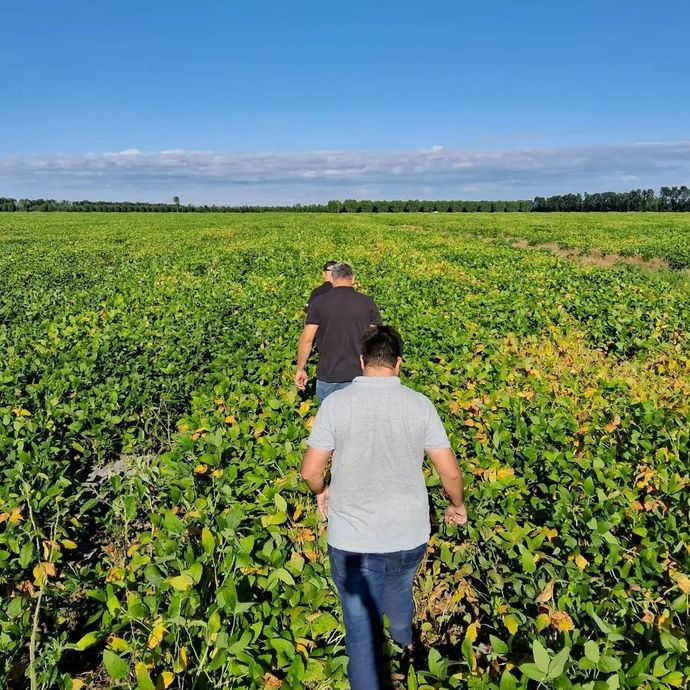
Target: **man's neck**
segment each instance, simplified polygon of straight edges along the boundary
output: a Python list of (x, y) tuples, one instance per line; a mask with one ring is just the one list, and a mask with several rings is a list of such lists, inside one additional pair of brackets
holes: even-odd
[(397, 377), (398, 373), (393, 368), (387, 367), (373, 367), (365, 366), (363, 369), (363, 377)]
[(346, 281), (337, 281), (337, 280), (332, 282), (333, 288), (347, 287), (352, 288), (353, 286), (352, 282)]

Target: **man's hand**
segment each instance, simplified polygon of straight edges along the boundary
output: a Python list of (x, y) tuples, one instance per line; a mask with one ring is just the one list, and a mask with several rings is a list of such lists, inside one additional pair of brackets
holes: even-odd
[(468, 519), (467, 513), (464, 504), (462, 506), (458, 507), (451, 504), (446, 508), (445, 515), (445, 523), (450, 524), (463, 525), (467, 523)]
[(328, 517), (328, 506), (329, 488), (327, 484), (322, 492), (316, 495), (318, 509), (323, 519), (327, 521)]
[(304, 391), (306, 387), (308, 380), (308, 375), (305, 369), (301, 368), (303, 369), (298, 369), (295, 375), (294, 380), (296, 386), (300, 391)]

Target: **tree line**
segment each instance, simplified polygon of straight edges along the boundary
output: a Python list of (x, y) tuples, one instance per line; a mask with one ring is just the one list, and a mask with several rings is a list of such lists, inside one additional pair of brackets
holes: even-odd
[(690, 190), (687, 186), (661, 187), (658, 197), (653, 189), (637, 189), (622, 193), (608, 192), (589, 194), (570, 194), (535, 198), (531, 210), (535, 212), (550, 212), (559, 211), (563, 212), (614, 211), (690, 211)]
[(546, 197), (537, 197), (533, 200), (496, 201), (424, 200), (332, 200), (324, 204), (264, 205), (206, 205), (180, 204), (179, 197), (173, 197), (173, 203), (121, 202), (97, 201), (59, 201), (52, 199), (17, 199), (0, 197), (0, 211), (10, 212), (21, 211), (124, 212), (168, 213), (173, 212), (189, 213), (218, 212), (241, 213), (274, 212), (341, 213), (460, 212), (514, 212), (663, 211), (690, 211), (690, 189), (686, 185), (673, 187), (661, 187), (658, 196), (653, 189), (637, 189), (626, 192), (608, 192), (589, 194), (569, 194)]
[(174, 203), (165, 203), (90, 201), (59, 201), (52, 199), (16, 199), (0, 197), (0, 211), (39, 211), (44, 212), (61, 211), (84, 212), (138, 212), (159, 213), (178, 212), (182, 213), (215, 212), (246, 213), (270, 212), (341, 213), (359, 213), (363, 212), (386, 213), (411, 212), (527, 212), (531, 210), (532, 200), (510, 201), (451, 201), (401, 200), (380, 201), (347, 199), (343, 201), (333, 200), (323, 204), (265, 205), (199, 205)]

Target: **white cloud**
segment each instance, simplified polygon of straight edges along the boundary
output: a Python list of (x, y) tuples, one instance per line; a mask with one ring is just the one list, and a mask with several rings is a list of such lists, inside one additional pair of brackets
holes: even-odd
[(379, 198), (523, 198), (575, 191), (626, 190), (633, 186), (653, 187), (690, 183), (690, 141), (554, 148), (466, 149), (447, 149), (435, 144), (431, 149), (404, 151), (326, 151), (280, 153), (260, 152), (228, 153), (174, 149), (158, 152), (144, 152), (132, 148), (117, 153), (59, 154), (0, 157), (0, 196), (62, 198), (166, 200), (177, 194), (185, 201), (200, 203), (279, 203), (316, 201), (360, 196), (361, 189), (371, 190)]

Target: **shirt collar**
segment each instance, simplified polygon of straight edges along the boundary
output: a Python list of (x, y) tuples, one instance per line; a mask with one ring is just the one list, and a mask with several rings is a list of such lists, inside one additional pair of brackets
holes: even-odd
[(353, 383), (369, 385), (382, 385), (389, 384), (393, 385), (401, 383), (399, 376), (358, 376), (353, 379)]

